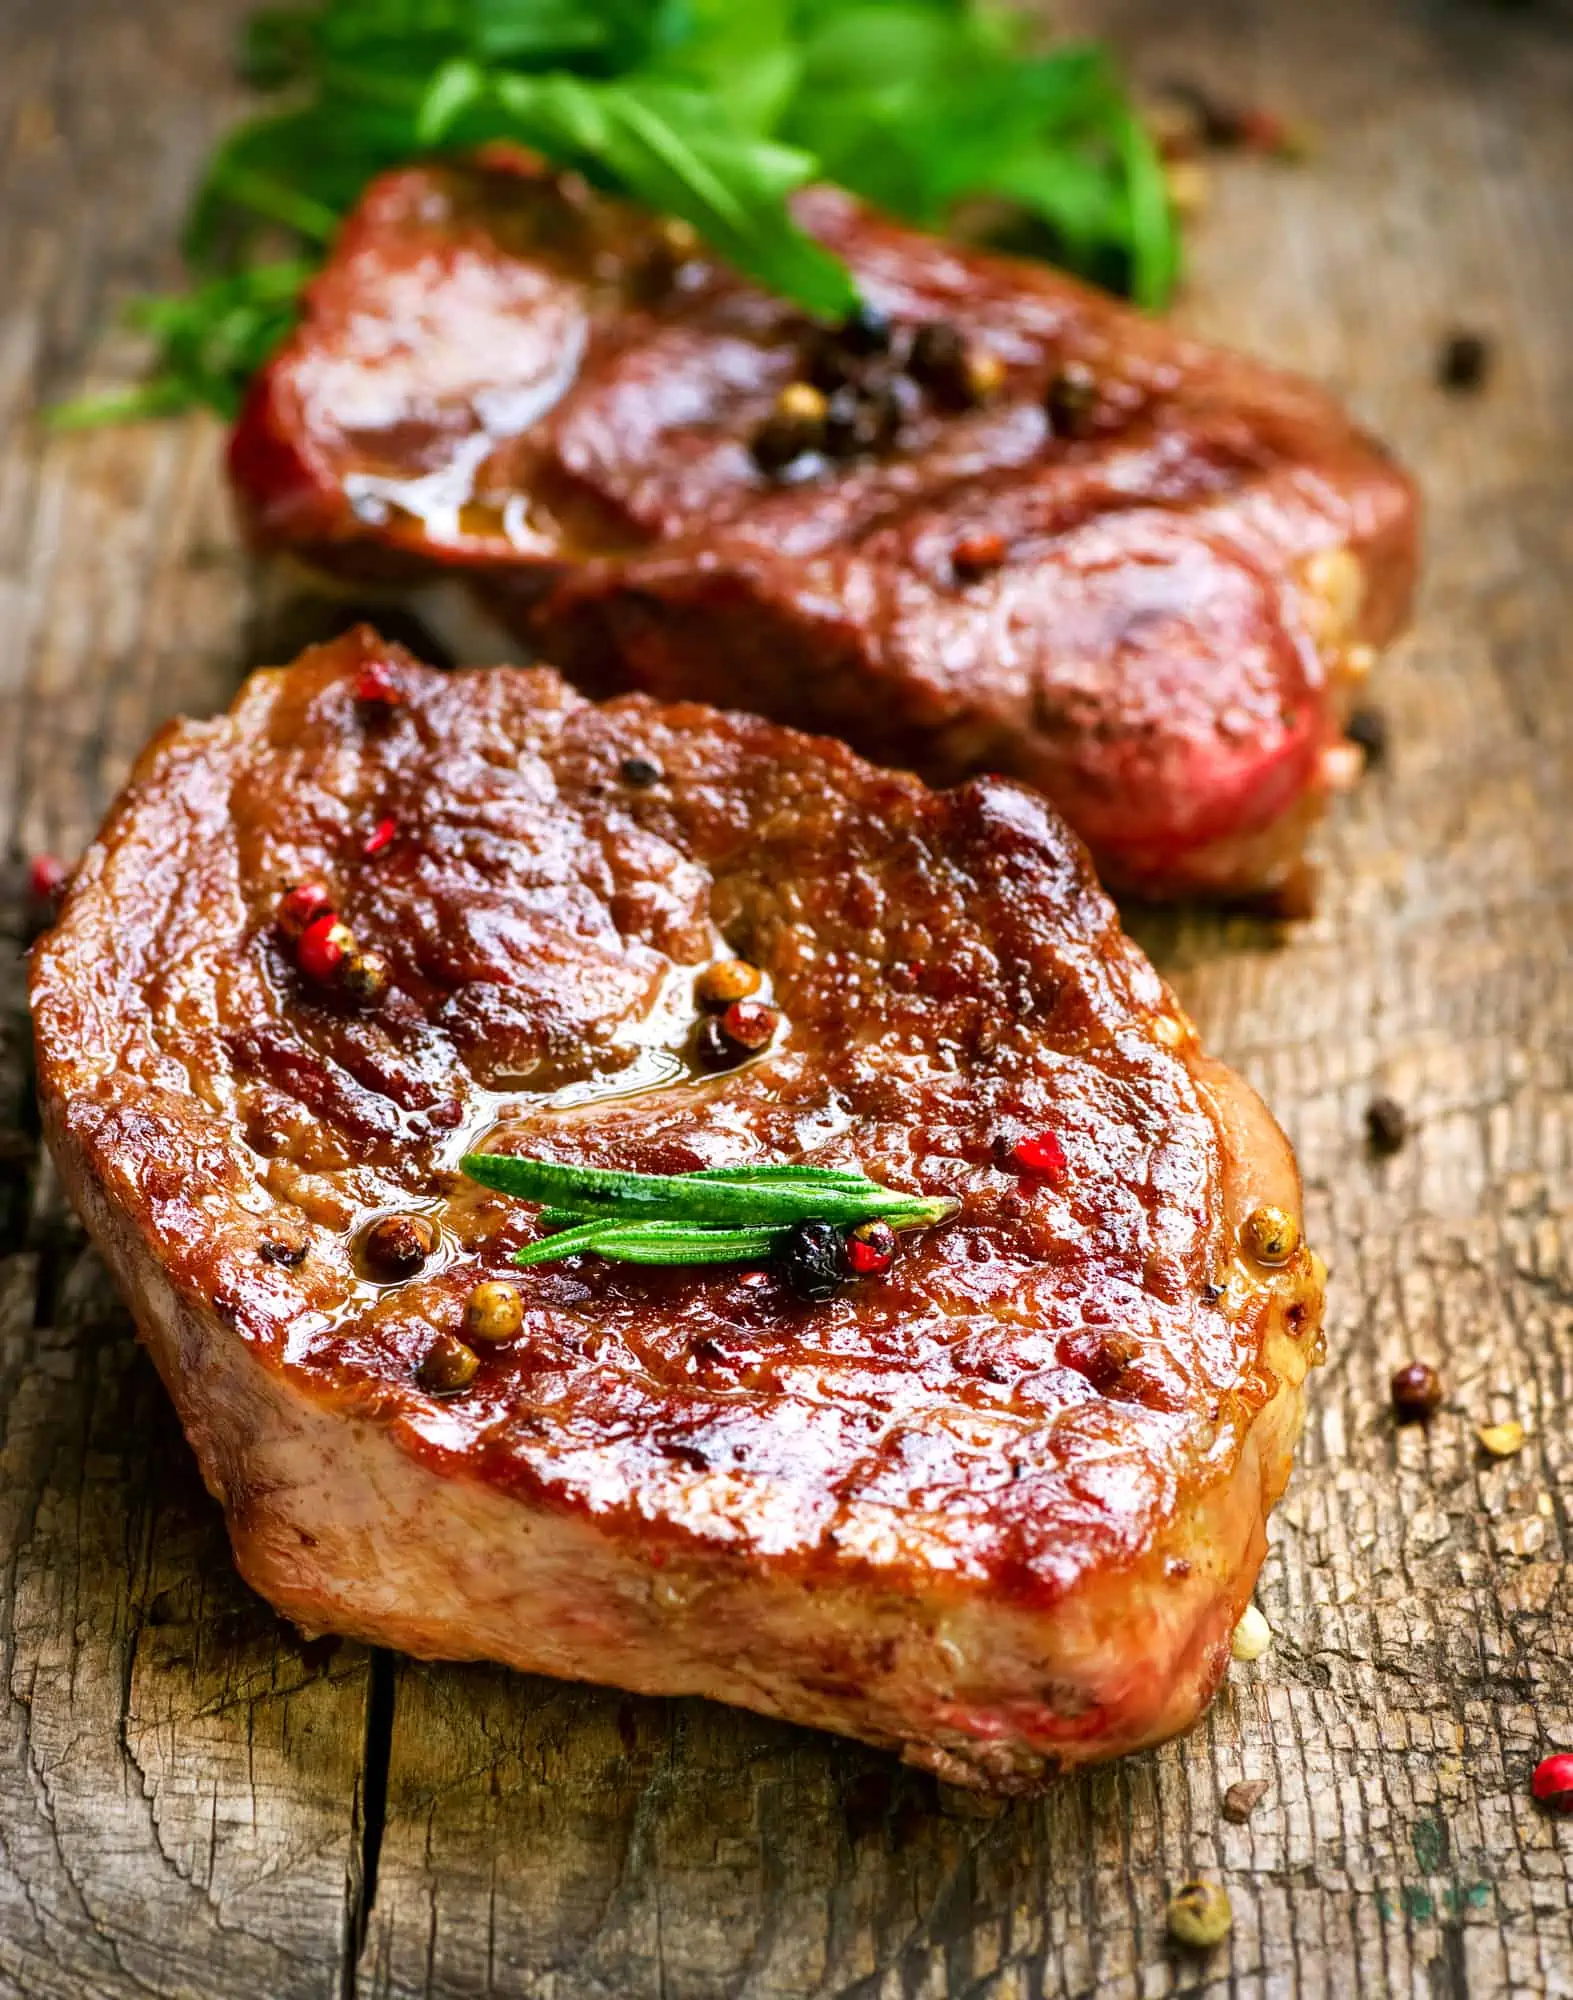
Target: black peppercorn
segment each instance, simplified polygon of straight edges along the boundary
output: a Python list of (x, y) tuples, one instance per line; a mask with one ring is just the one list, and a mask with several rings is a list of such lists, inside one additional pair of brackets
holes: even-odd
[(695, 1052), (699, 1066), (706, 1071), (713, 1073), (735, 1068), (747, 1059), (749, 1052), (741, 1047), (726, 1034), (718, 1017), (712, 1016), (700, 1023), (695, 1042)]
[(1087, 435), (1098, 401), (1098, 383), (1093, 371), (1083, 362), (1069, 361), (1059, 370), (1050, 383), (1045, 396), (1045, 405), (1054, 433), (1059, 436), (1078, 437)]
[(797, 1297), (812, 1302), (824, 1302), (836, 1296), (847, 1276), (845, 1248), (841, 1232), (828, 1222), (802, 1221), (790, 1227), (777, 1250), (773, 1262), (777, 1276)]
[(805, 452), (807, 447), (801, 426), (788, 416), (773, 413), (756, 431), (751, 441), (751, 454), (761, 471), (773, 475), (783, 471)]
[(1390, 1394), (1396, 1418), (1401, 1422), (1424, 1421), (1440, 1407), (1444, 1393), (1441, 1381), (1435, 1369), (1429, 1364), (1414, 1360), (1395, 1371), (1390, 1381)]
[(1395, 1154), (1403, 1147), (1409, 1133), (1409, 1120), (1403, 1106), (1390, 1096), (1382, 1095), (1373, 1099), (1367, 1107), (1366, 1118), (1368, 1137), (1372, 1150), (1379, 1155), (1388, 1156)]
[(1489, 371), (1492, 356), (1490, 342), (1480, 334), (1467, 331), (1455, 331), (1444, 340), (1438, 352), (1436, 371), (1437, 385), (1447, 392), (1454, 394), (1471, 394), (1483, 388)]
[(1360, 708), (1352, 714), (1345, 728), (1346, 738), (1363, 750), (1367, 768), (1376, 768), (1384, 762), (1388, 745), (1388, 732), (1385, 714), (1377, 708)]
[(966, 341), (952, 324), (934, 321), (917, 330), (908, 362), (908, 374), (941, 403), (956, 410), (972, 408), (997, 393), (1006, 377), (1001, 358), (985, 347)]
[(837, 342), (847, 353), (858, 356), (868, 356), (888, 352), (892, 344), (893, 326), (889, 314), (865, 302), (842, 321), (836, 330)]
[(824, 426), (824, 448), (834, 457), (847, 458), (881, 450), (892, 444), (899, 433), (903, 414), (900, 398), (888, 384), (864, 389), (842, 389), (830, 398)]
[(967, 349), (965, 340), (957, 328), (949, 322), (935, 321), (921, 326), (914, 335), (908, 366), (909, 374), (924, 387), (942, 395), (949, 395), (964, 380)]
[(646, 788), (659, 782), (663, 775), (660, 765), (645, 757), (634, 755), (623, 759), (620, 766), (620, 776), (625, 783), (636, 788)]

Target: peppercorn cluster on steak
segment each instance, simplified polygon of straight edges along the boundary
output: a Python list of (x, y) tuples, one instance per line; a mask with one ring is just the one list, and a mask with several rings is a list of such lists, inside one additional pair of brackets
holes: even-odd
[(313, 290), (299, 332), (258, 380), (232, 441), (232, 475), (258, 540), (360, 581), (460, 574), (491, 613), (593, 693), (625, 688), (718, 702), (842, 736), (867, 755), (942, 782), (992, 769), (1038, 784), (1085, 838), (1108, 882), (1149, 893), (1286, 891), (1301, 874), (1303, 838), (1326, 793), (1359, 766), (1340, 736), (1353, 691), (1406, 614), (1414, 569), (1415, 509), (1410, 482), (1321, 390), (1190, 341), (1048, 268), (958, 247), (893, 223), (829, 188), (804, 196), (800, 219), (855, 270), (869, 309), (842, 329), (818, 329), (646, 217), (509, 153), (404, 170), (374, 183)]
[[(1083, 847), (1035, 792), (998, 778), (942, 792), (759, 718), (631, 696), (593, 705), (545, 668), (438, 674), (362, 630), (249, 681), (225, 717), (169, 726), (146, 751), (35, 955), (32, 990), (44, 1125), (64, 1178), (131, 1302), (253, 1585), (294, 1620), (432, 1657), (476, 1657), (653, 1692), (696, 1692), (886, 1745), (958, 1782), (1021, 1790), (1061, 1767), (1137, 1748), (1189, 1725), (1218, 1682), (1263, 1552), (1265, 1518), (1287, 1479), (1307, 1369), (1321, 1358), (1321, 1266), (1298, 1239), (1298, 1177), (1288, 1145), (1253, 1092), (1208, 1056), (1095, 882)], [(511, 1255), (549, 1232), (536, 1210), (464, 1179), (457, 1163), (472, 1151), (665, 1174), (749, 1163), (817, 1162), (958, 1204), (952, 1219), (903, 1240), (891, 1267), (808, 1301), (769, 1267), (641, 1268), (580, 1254), (520, 1269)], [(771, 1037), (716, 1054), (703, 1009), (752, 987)]]

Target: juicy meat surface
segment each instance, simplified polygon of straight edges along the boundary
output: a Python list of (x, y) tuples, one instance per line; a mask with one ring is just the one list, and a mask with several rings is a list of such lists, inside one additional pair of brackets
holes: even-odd
[[(804, 373), (812, 332), (798, 311), (699, 255), (677, 258), (649, 219), (510, 155), (402, 170), (373, 184), (312, 291), (300, 331), (258, 380), (232, 441), (232, 476), (258, 539), (345, 575), (393, 581), (456, 568), (488, 609), (594, 693), (625, 687), (736, 706), (845, 737), (865, 753), (944, 783), (989, 768), (1040, 785), (1088, 841), (1108, 880), (1144, 892), (1273, 890), (1297, 874), (1307, 825), (1352, 764), (1339, 739), (1352, 692), (1407, 613), (1415, 560), (1415, 498), (1406, 476), (1318, 388), (1194, 342), (1047, 268), (959, 247), (893, 223), (830, 188), (802, 197), (801, 220), (848, 262), (902, 347), (921, 325), (946, 322), (1003, 365), (1003, 386), (978, 407), (957, 411), (899, 378), (904, 413), (896, 442), (843, 461), (809, 456), (783, 480), (757, 465), (750, 446), (782, 387)], [(1073, 422), (1052, 387), (1078, 374), (1094, 395)]]
[[(126, 1290), (254, 1586), (295, 1620), (434, 1657), (478, 1657), (655, 1692), (696, 1692), (865, 1738), (958, 1780), (1013, 1789), (1187, 1727), (1217, 1685), (1264, 1549), (1264, 1518), (1286, 1481), (1307, 1368), (1321, 1358), (1321, 1266), (1306, 1247), (1269, 1269), (1244, 1248), (1243, 1219), (1263, 1202), (1299, 1213), (1293, 1156), (1257, 1097), (1212, 1060), (1096, 885), (1084, 849), (1035, 792), (996, 778), (941, 792), (758, 718), (632, 696), (592, 705), (544, 668), (438, 674), (362, 630), (248, 682), (225, 717), (170, 725), (145, 752), (35, 956), (32, 991), (44, 1125), (68, 1186)], [(541, 1232), (533, 1210), (462, 1180), (455, 1163), (473, 1147), (657, 1171), (804, 1157), (960, 1201), (956, 1219), (907, 1242), (892, 1272), (810, 1305), (749, 1267), (654, 1271), (581, 1257), (519, 1271), (508, 1256)], [(321, 879), (358, 938), (391, 962), (387, 997), (358, 1011), (305, 980), (273, 919), (283, 889)], [(715, 1076), (694, 1065), (695, 974), (726, 953), (757, 965), (784, 1025), (764, 1056)], [(424, 1389), (417, 1370), (484, 1276), (518, 1285), (524, 1324), (456, 1396)], [(372, 1218), (418, 1212), (437, 1230), (425, 1268), (388, 1284), (367, 1272), (363, 1235)], [(1001, 1164), (1014, 1141), (1049, 1131), (1063, 1146), (1064, 1173), (1038, 1177)], [(354, 695), (368, 664), (385, 667), (403, 700), (374, 710)]]

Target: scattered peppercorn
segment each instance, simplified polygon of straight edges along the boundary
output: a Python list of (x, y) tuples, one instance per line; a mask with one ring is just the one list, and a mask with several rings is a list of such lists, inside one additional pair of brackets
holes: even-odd
[(1477, 1428), (1477, 1437), (1481, 1447), (1494, 1459), (1506, 1459), (1515, 1456), (1522, 1450), (1526, 1436), (1523, 1424), (1514, 1418), (1500, 1423)]
[(336, 983), (345, 954), (354, 949), (354, 935), (330, 909), (312, 920), (299, 938), (297, 946), (297, 962), (301, 971), (309, 980), (325, 987)]
[(1231, 1784), (1225, 1793), (1221, 1807), (1223, 1818), (1234, 1824), (1244, 1824), (1270, 1789), (1269, 1781), (1262, 1779), (1249, 1779)]
[(1291, 121), (1279, 113), (1262, 108), (1249, 108), (1240, 115), (1240, 144), (1249, 151), (1285, 160), (1303, 161), (1314, 152), (1314, 133), (1305, 125)]
[(965, 380), (967, 343), (955, 325), (947, 321), (931, 321), (919, 327), (914, 335), (908, 360), (908, 372), (921, 386), (942, 397), (951, 397)]
[(763, 473), (773, 475), (782, 472), (811, 447), (797, 421), (774, 411), (754, 434), (750, 447), (755, 463)]
[(850, 354), (865, 357), (890, 351), (894, 334), (893, 324), (889, 315), (877, 307), (865, 302), (840, 322), (836, 330), (836, 337), (841, 347)]
[(514, 1340), (522, 1328), (523, 1312), (521, 1297), (517, 1288), (506, 1282), (487, 1280), (478, 1284), (471, 1293), (465, 1308), (464, 1331), (468, 1341), (498, 1345)]
[(1075, 438), (1087, 435), (1098, 401), (1097, 377), (1086, 363), (1073, 360), (1067, 362), (1051, 380), (1045, 395), (1045, 406), (1055, 435)]
[(827, 407), (827, 398), (821, 390), (807, 381), (796, 380), (789, 383), (780, 391), (775, 404), (776, 414), (791, 421), (807, 431), (815, 431), (823, 424)]
[(1354, 710), (1345, 727), (1345, 737), (1363, 751), (1368, 769), (1379, 767), (1385, 762), (1388, 746), (1388, 729), (1384, 712), (1371, 706)]
[(1272, 1636), (1270, 1626), (1265, 1616), (1256, 1605), (1248, 1603), (1232, 1634), (1231, 1647), (1232, 1656), (1235, 1660), (1248, 1663), (1257, 1659), (1269, 1649)]
[(1485, 385), (1493, 359), (1491, 343), (1480, 333), (1456, 329), (1443, 340), (1437, 356), (1436, 379), (1438, 386), (1449, 394), (1473, 394)]
[[(1311, 150), (1311, 134), (1300, 125), (1258, 104), (1234, 104), (1191, 82), (1170, 82), (1163, 87), (1163, 96), (1170, 106), (1185, 113), (1187, 124), (1178, 131), (1220, 152), (1266, 152), (1284, 160), (1303, 160)], [(1165, 152), (1174, 148), (1168, 143)]]
[(901, 402), (889, 384), (878, 384), (865, 389), (847, 388), (837, 391), (829, 400), (824, 428), (824, 447), (832, 457), (847, 458), (888, 448), (899, 435), (902, 417)]
[(310, 925), (322, 917), (332, 914), (332, 897), (324, 884), (313, 880), (296, 885), (283, 895), (277, 907), (275, 918), (278, 929), (291, 941), (298, 941)]
[(890, 1269), (897, 1253), (898, 1239), (895, 1230), (888, 1224), (878, 1219), (857, 1226), (847, 1232), (845, 1239), (845, 1256), (850, 1273), (859, 1276), (882, 1275)]
[(962, 537), (953, 546), (951, 552), (951, 566), (958, 580), (965, 582), (976, 581), (1001, 566), (1007, 554), (1007, 544), (1004, 536), (996, 532), (979, 532)]
[(1187, 113), (1192, 131), (1206, 147), (1217, 149), (1238, 147), (1243, 141), (1243, 111), (1190, 80), (1171, 80), (1162, 87), (1163, 97)]
[(771, 415), (755, 435), (752, 449), (757, 464), (768, 473), (780, 472), (802, 455), (822, 449), (826, 442), (828, 400), (822, 391), (808, 381), (792, 381), (781, 390)]
[(932, 322), (916, 330), (907, 364), (907, 374), (940, 402), (954, 409), (972, 408), (997, 394), (1004, 384), (1006, 372), (1002, 359), (987, 347), (966, 340), (949, 322)]
[(1565, 1814), (1573, 1810), (1573, 1754), (1563, 1752), (1550, 1755), (1540, 1761), (1534, 1771), (1531, 1783), (1532, 1794), (1536, 1801), (1556, 1813)]
[(272, 1265), (293, 1268), (303, 1262), (307, 1255), (307, 1244), (265, 1238), (259, 1246), (259, 1254), (263, 1261)]
[(376, 951), (353, 948), (345, 953), (339, 965), (338, 978), (342, 990), (358, 1004), (371, 1005), (381, 1000), (387, 992), (391, 976), (391, 969), (384, 955)]
[(1169, 1900), (1166, 1909), (1166, 1923), (1169, 1934), (1175, 1942), (1192, 1949), (1206, 1950), (1221, 1942), (1232, 1929), (1232, 1909), (1228, 1895), (1221, 1885), (1194, 1879), (1182, 1885)]
[(1285, 1209), (1272, 1205), (1263, 1205), (1250, 1212), (1242, 1227), (1242, 1240), (1247, 1253), (1257, 1262), (1270, 1267), (1280, 1266), (1288, 1262), (1300, 1245), (1300, 1232), (1297, 1222)]
[(1068, 1165), (1061, 1140), (1052, 1131), (1021, 1138), (1010, 1145), (1006, 1163), (1020, 1172), (1045, 1179), (1056, 1185), (1062, 1181)]
[(784, 1236), (772, 1260), (777, 1275), (797, 1297), (809, 1302), (824, 1302), (835, 1297), (846, 1277), (845, 1248), (841, 1234), (833, 1225), (820, 1221), (804, 1221), (794, 1224)]
[(659, 782), (664, 774), (658, 764), (643, 756), (633, 755), (623, 759), (620, 766), (620, 775), (624, 782), (638, 789), (646, 788)]
[(28, 881), (29, 894), (37, 904), (51, 907), (59, 901), (69, 879), (69, 870), (56, 855), (41, 852), (33, 858), (29, 866)]
[(417, 1381), (429, 1394), (451, 1395), (463, 1391), (475, 1377), (479, 1364), (478, 1357), (471, 1348), (449, 1333), (439, 1332), (426, 1352), (417, 1370)]
[(1435, 1368), (1426, 1362), (1412, 1361), (1394, 1371), (1390, 1383), (1390, 1395), (1396, 1418), (1400, 1422), (1423, 1422), (1441, 1406), (1444, 1394), (1442, 1382)]
[(732, 1044), (751, 1055), (767, 1047), (779, 1028), (780, 1017), (776, 1009), (758, 1001), (741, 999), (728, 1006), (719, 1023), (722, 1032)]
[(436, 1247), (437, 1236), (435, 1226), (422, 1215), (391, 1214), (379, 1217), (367, 1226), (360, 1239), (360, 1262), (367, 1275), (379, 1282), (393, 1283), (409, 1278), (421, 1269)]
[(658, 222), (633, 273), (645, 298), (658, 298), (672, 287), (681, 272), (694, 258), (700, 247), (699, 234), (679, 218), (667, 217)]
[(1381, 1095), (1371, 1100), (1366, 1111), (1367, 1132), (1371, 1150), (1380, 1155), (1389, 1156), (1397, 1153), (1404, 1145), (1409, 1133), (1409, 1120), (1403, 1106), (1391, 1096)]
[(973, 405), (982, 403), (997, 395), (1006, 383), (1006, 369), (1002, 358), (990, 349), (974, 345), (967, 352), (965, 378), (966, 400)]
[(362, 666), (357, 675), (354, 686), (354, 698), (358, 705), (370, 711), (387, 711), (402, 705), (406, 697), (387, 662), (380, 660), (371, 660)]
[(718, 1072), (737, 1067), (744, 1059), (744, 1052), (725, 1035), (719, 1018), (713, 1015), (700, 1023), (695, 1045), (696, 1058), (701, 1068), (710, 1072)]
[(368, 858), (374, 857), (389, 845), (396, 836), (396, 822), (390, 817), (384, 817), (379, 821), (363, 844), (363, 855)]
[(761, 975), (757, 969), (742, 959), (730, 958), (714, 962), (699, 973), (695, 983), (695, 995), (700, 1005), (712, 1009), (723, 1010), (755, 993), (761, 985)]

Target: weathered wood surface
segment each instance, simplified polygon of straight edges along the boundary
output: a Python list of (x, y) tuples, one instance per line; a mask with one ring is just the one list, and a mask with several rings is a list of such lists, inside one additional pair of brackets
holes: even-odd
[[(1289, 935), (1204, 915), (1144, 921), (1143, 933), (1213, 1042), (1267, 1090), (1302, 1151), (1314, 1234), (1333, 1266), (1331, 1353), (1259, 1594), (1277, 1636), (1188, 1741), (1008, 1809), (944, 1791), (872, 1753), (697, 1703), (655, 1703), (478, 1669), (431, 1669), (297, 1637), (240, 1586), (161, 1393), (32, 1146), (21, 1005), (19, 859), (79, 847), (149, 728), (172, 711), (213, 709), (266, 644), (227, 525), (209, 424), (49, 440), (28, 421), (41, 400), (123, 370), (135, 349), (107, 320), (129, 289), (170, 277), (177, 212), (195, 160), (235, 103), (226, 54), (244, 0), (10, 0), (0, 19), (0, 754), (0, 848), (9, 866), (0, 1038), (0, 1995), (499, 1996), (586, 2000), (1205, 1993), (1573, 1993), (1572, 1834), (1526, 1802), (1534, 1758), (1573, 1739), (1573, 1607), (1567, 1598), (1573, 1343), (1573, 26), (1557, 8), (1288, 0), (1082, 2), (1069, 15), (1120, 37), (1152, 79), (1185, 74), (1316, 119), (1326, 147), (1308, 168), (1228, 162), (1195, 240), (1190, 322), (1335, 380), (1420, 469), (1431, 500), (1429, 583), (1417, 632), (1380, 681), (1395, 752), (1326, 830), (1322, 913)], [(1192, 1871), (1222, 1876), (1238, 1913), (1232, 1944), (1203, 1961), (1173, 1957), (1161, 1935), (1165, 1891)], [(1430, 379), (1436, 338), (1460, 321), (1496, 337), (1499, 366), (1481, 398), (1444, 398)], [(1395, 1432), (1384, 1405), (1387, 1372), (1414, 1354), (1441, 1365), (1451, 1398), (1430, 1429)], [(1362, 1110), (1377, 1088), (1401, 1097), (1419, 1129), (1394, 1161), (1367, 1157)], [(1485, 1462), (1472, 1425), (1515, 1413), (1531, 1431), (1522, 1457)], [(1222, 1820), (1221, 1792), (1242, 1775), (1271, 1784), (1247, 1826)]]

